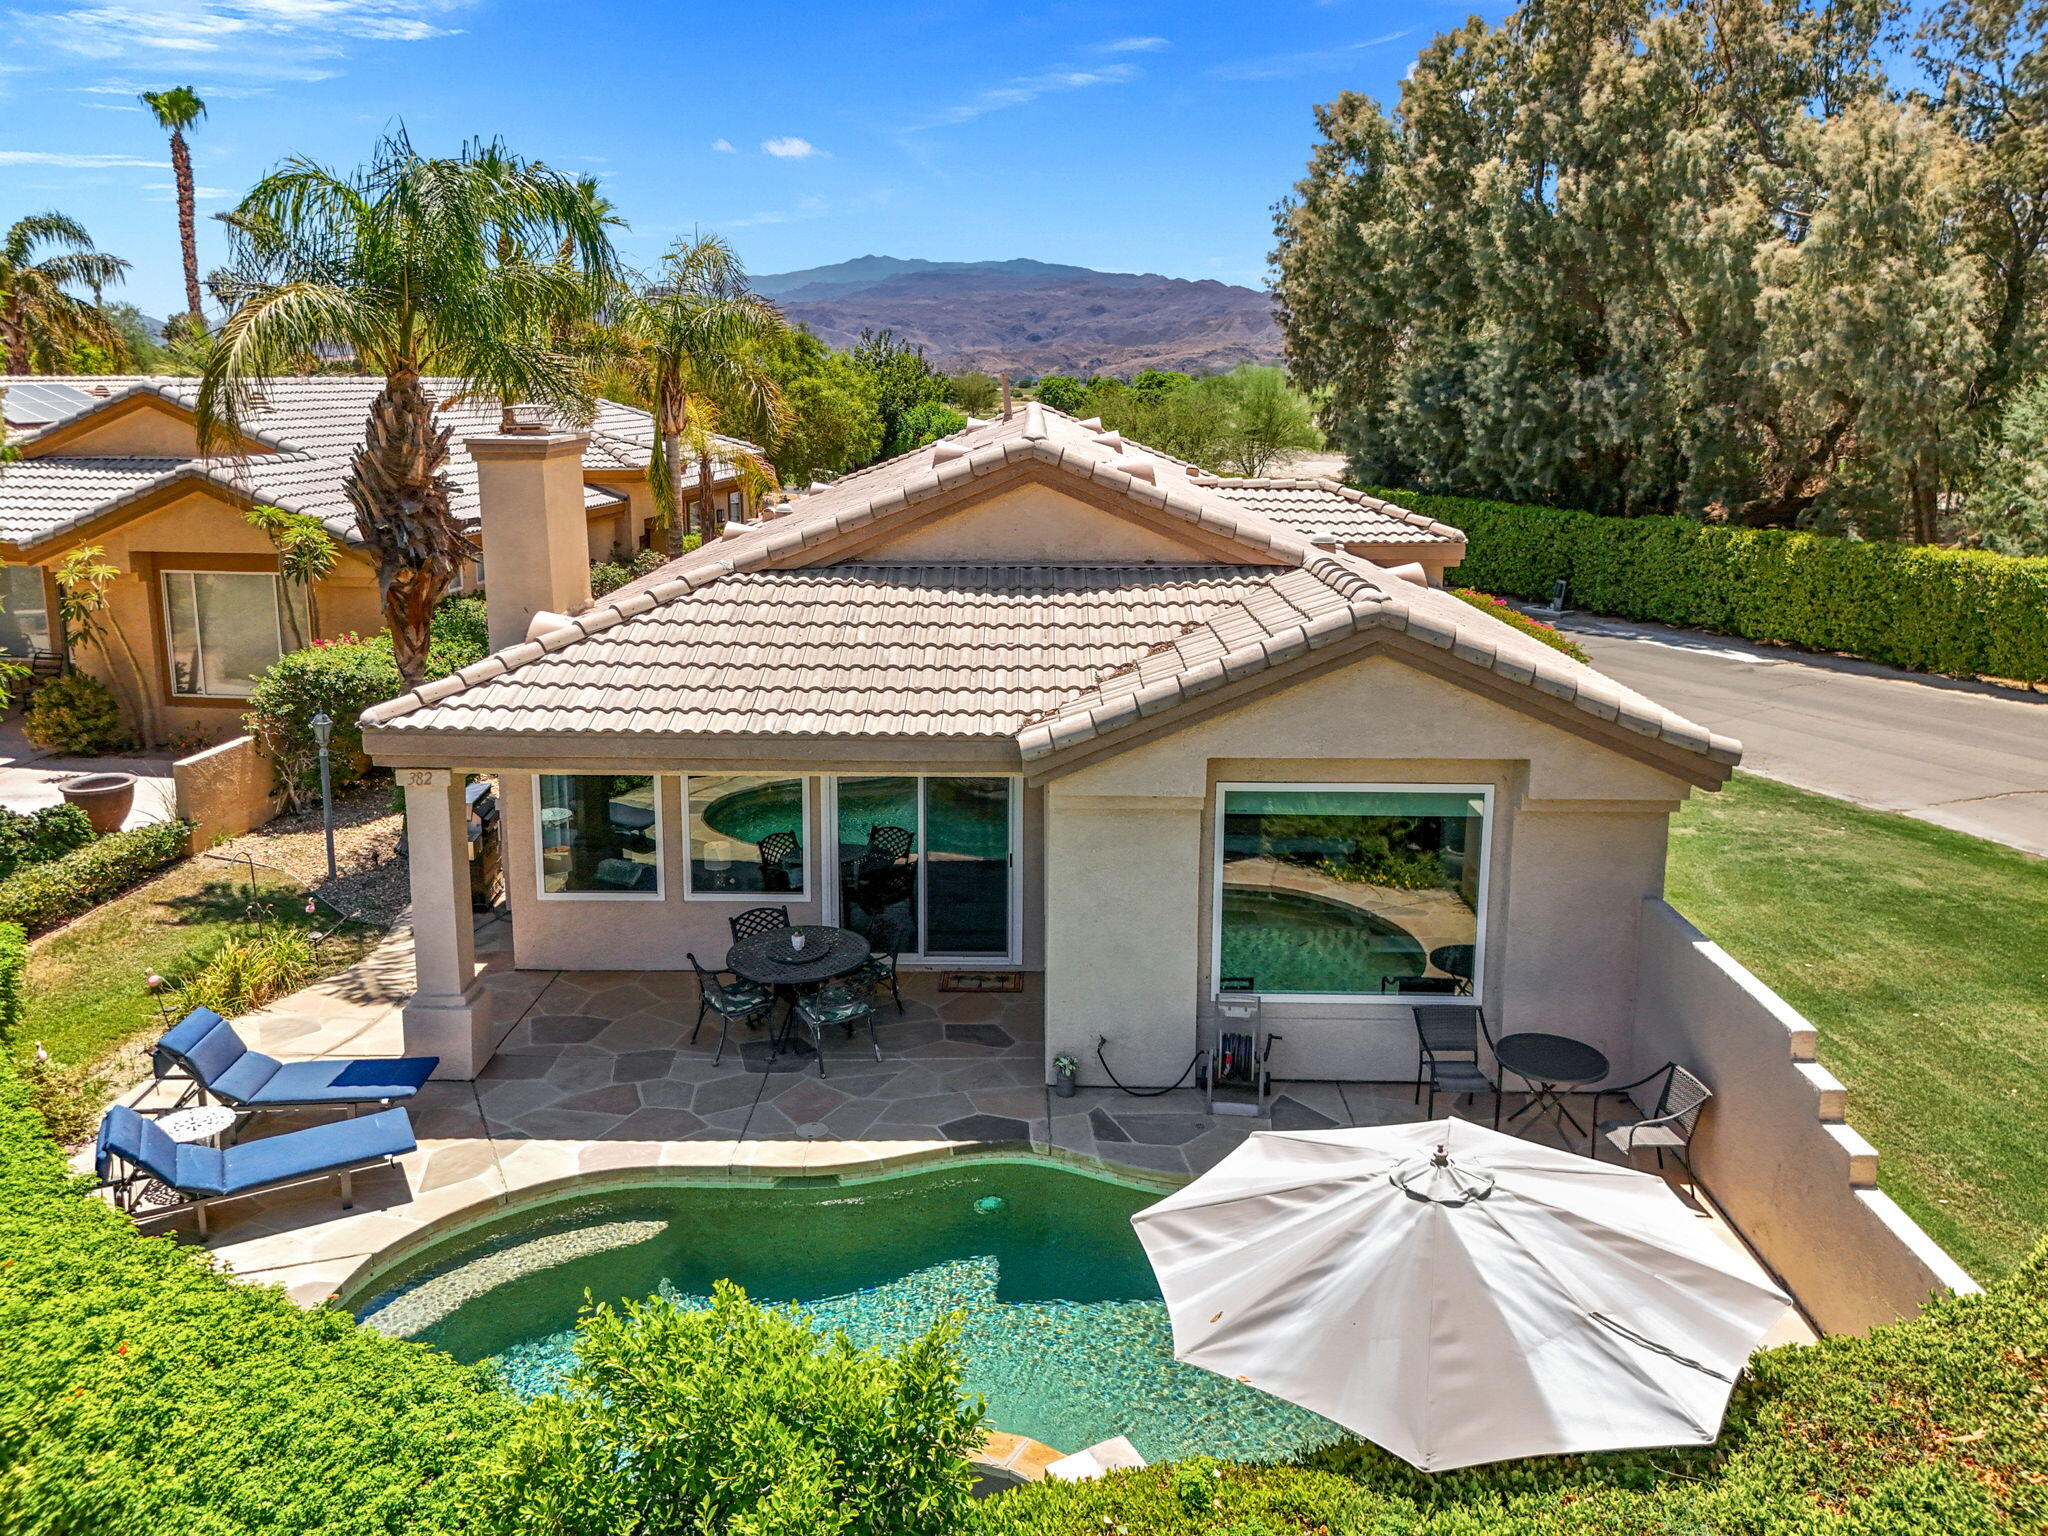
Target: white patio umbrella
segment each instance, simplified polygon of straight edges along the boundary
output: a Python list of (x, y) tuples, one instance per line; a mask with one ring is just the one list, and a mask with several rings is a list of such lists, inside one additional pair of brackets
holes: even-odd
[(1529, 1455), (1703, 1443), (1715, 1439), (1734, 1379), (1753, 1347), (1791, 1304), (1748, 1256), (1719, 1239), (1660, 1179), (1451, 1120), (1382, 1128), (1255, 1133), (1209, 1173), (1131, 1218), (1167, 1300), (1177, 1357), (1320, 1413), (1425, 1470), (1437, 1471)]

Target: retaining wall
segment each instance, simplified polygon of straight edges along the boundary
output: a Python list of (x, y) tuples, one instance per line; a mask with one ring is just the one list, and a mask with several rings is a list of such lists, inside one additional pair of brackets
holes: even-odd
[(1845, 1085), (1815, 1061), (1815, 1027), (1660, 898), (1644, 905), (1636, 1028), (1640, 1073), (1674, 1059), (1702, 1078), (1716, 1093), (1693, 1141), (1690, 1163), (1711, 1196), (1825, 1333), (1852, 1333), (1917, 1313), (1933, 1292), (1974, 1292), (1981, 1288), (1877, 1184), (1877, 1150), (1845, 1122)]
[(279, 811), (272, 765), (257, 747), (254, 736), (244, 735), (175, 762), (172, 766), (178, 814), (197, 823), (191, 839), (195, 854), (222, 840), (267, 824)]

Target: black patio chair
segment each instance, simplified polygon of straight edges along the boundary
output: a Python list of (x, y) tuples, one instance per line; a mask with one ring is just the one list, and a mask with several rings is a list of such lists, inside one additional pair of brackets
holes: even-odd
[(870, 827), (868, 840), (869, 856), (882, 855), (890, 864), (907, 860), (914, 851), (915, 835), (911, 830), (891, 824), (872, 823)]
[(1502, 1097), (1497, 1083), (1488, 1077), (1480, 1062), (1481, 1044), (1492, 1047), (1479, 1006), (1466, 1004), (1428, 1004), (1412, 1006), (1418, 1036), (1419, 1054), (1415, 1101), (1422, 1104), (1425, 1085), (1429, 1094), (1427, 1117), (1434, 1118), (1434, 1099), (1440, 1094), (1463, 1095), (1470, 1099), (1483, 1092), (1494, 1096), (1494, 1129), (1499, 1130)]
[(695, 1043), (707, 1010), (717, 1015), (721, 1021), (720, 1038), (714, 1057), (714, 1067), (720, 1064), (731, 1025), (737, 1021), (757, 1027), (762, 1017), (774, 1007), (775, 996), (769, 989), (729, 972), (711, 972), (701, 965), (693, 954), (687, 955), (700, 989), (700, 1002), (690, 1041)]
[(874, 979), (863, 972), (856, 972), (849, 976), (825, 982), (799, 992), (793, 1007), (793, 1026), (800, 1025), (809, 1030), (815, 1040), (821, 1079), (826, 1076), (823, 1033), (825, 1026), (835, 1024), (843, 1026), (850, 1040), (856, 1022), (865, 1021), (877, 1062), (883, 1060), (874, 1019)]
[(759, 907), (745, 910), (729, 919), (733, 942), (737, 942), (791, 927), (787, 909), (782, 907)]
[[(1601, 1089), (1594, 1096), (1595, 1135), (1604, 1138), (1628, 1158), (1640, 1146), (1655, 1150), (1661, 1171), (1667, 1151), (1675, 1155), (1690, 1178), (1689, 1145), (1704, 1105), (1713, 1097), (1712, 1090), (1677, 1062), (1670, 1062), (1634, 1082)], [(1649, 1113), (1598, 1122), (1598, 1099), (1611, 1094), (1621, 1095), (1633, 1106), (1637, 1104), (1633, 1090), (1654, 1085)]]
[(903, 945), (903, 931), (901, 925), (884, 917), (870, 925), (866, 932), (871, 952), (859, 973), (872, 979), (876, 987), (887, 986), (900, 1016), (905, 1012), (899, 991), (898, 958)]
[(763, 836), (757, 846), (764, 890), (789, 891), (793, 889), (792, 871), (800, 871), (802, 855), (800, 841), (796, 834), (789, 832), (774, 832)]

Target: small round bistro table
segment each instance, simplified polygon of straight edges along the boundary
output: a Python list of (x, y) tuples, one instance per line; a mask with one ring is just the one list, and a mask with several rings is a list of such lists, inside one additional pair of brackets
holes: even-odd
[(1474, 973), (1475, 955), (1474, 946), (1469, 944), (1448, 944), (1432, 949), (1428, 955), (1429, 963), (1453, 978), (1460, 984), (1460, 992), (1469, 994)]
[(1597, 1081), (1608, 1075), (1612, 1067), (1603, 1052), (1581, 1041), (1548, 1033), (1526, 1032), (1508, 1035), (1494, 1043), (1494, 1057), (1501, 1067), (1526, 1081), (1533, 1090), (1532, 1098), (1508, 1119), (1509, 1126), (1524, 1116), (1551, 1110), (1583, 1136), (1590, 1138), (1590, 1131), (1573, 1116), (1562, 1100), (1560, 1091)]
[[(726, 969), (739, 976), (771, 988), (792, 1005), (773, 1048), (773, 1056), (788, 1050), (800, 1057), (811, 1049), (809, 1043), (792, 1036), (794, 1017), (793, 1000), (796, 989), (850, 974), (867, 963), (872, 950), (868, 938), (852, 930), (820, 925), (805, 925), (775, 930), (733, 943), (726, 954)], [(792, 949), (791, 938), (802, 934), (803, 949)]]
[[(153, 1118), (154, 1125), (174, 1142), (183, 1143), (207, 1142), (217, 1145), (219, 1137), (234, 1126), (238, 1118), (236, 1110), (220, 1105), (203, 1105), (173, 1111)], [(153, 1179), (144, 1185), (136, 1198), (137, 1206), (174, 1205), (184, 1202), (188, 1197), (158, 1180)]]

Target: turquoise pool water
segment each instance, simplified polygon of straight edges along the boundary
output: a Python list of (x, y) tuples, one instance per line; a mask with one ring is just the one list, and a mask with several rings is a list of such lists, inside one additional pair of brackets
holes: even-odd
[(1266, 992), (1380, 992), (1386, 979), (1423, 975), (1427, 960), (1421, 944), (1393, 922), (1348, 906), (1288, 892), (1225, 887), (1220, 968), (1225, 976), (1252, 978), (1255, 990)]
[(854, 1185), (801, 1188), (639, 1187), (506, 1217), (422, 1254), (357, 1312), (381, 1329), (437, 1345), (463, 1361), (492, 1360), (512, 1389), (530, 1395), (552, 1389), (572, 1364), (573, 1323), (587, 1292), (599, 1302), (662, 1295), (684, 1306), (703, 1305), (716, 1278), (733, 1278), (759, 1301), (790, 1304), (867, 1346), (914, 1336), (948, 1309), (963, 1311), (967, 1389), (985, 1397), (991, 1424), (1068, 1451), (1123, 1433), (1151, 1460), (1205, 1453), (1245, 1459), (1279, 1458), (1341, 1435), (1328, 1421), (1248, 1388), (1174, 1361), (1165, 1309), (1128, 1217), (1157, 1197), (1056, 1167), (992, 1162)]

